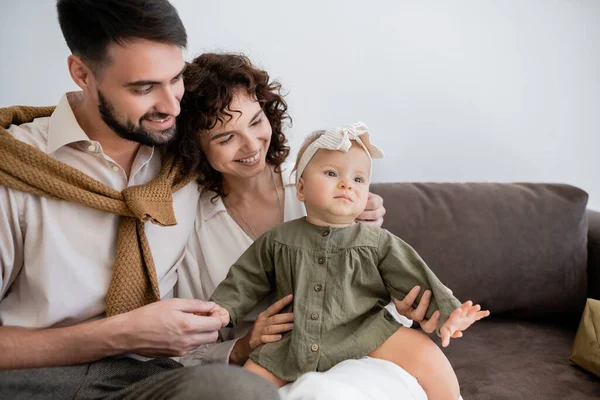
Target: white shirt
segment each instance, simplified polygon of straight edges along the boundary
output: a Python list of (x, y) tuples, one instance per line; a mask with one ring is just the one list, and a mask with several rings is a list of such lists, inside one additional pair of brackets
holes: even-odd
[[(226, 276), (230, 268), (246, 249), (250, 247), (253, 241), (232, 218), (227, 211), (221, 197), (217, 198), (213, 204), (211, 200), (215, 193), (207, 190), (199, 199), (197, 211), (197, 218), (193, 234), (188, 245), (188, 250), (179, 273), (179, 280), (177, 286), (177, 297), (196, 298), (203, 300), (208, 300), (217, 286)], [(293, 165), (289, 163), (282, 163), (281, 168), (281, 174), (284, 191), (284, 221), (288, 221), (306, 216), (305, 205), (296, 198), (295, 176), (292, 172)]]
[[(215, 192), (206, 192), (199, 198), (195, 228), (188, 244), (187, 252), (179, 272), (179, 278), (175, 293), (177, 297), (208, 300), (217, 286), (226, 276), (230, 268), (246, 249), (254, 242), (229, 215), (220, 196), (213, 204), (211, 200)], [(220, 331), (224, 342), (200, 346), (189, 355), (179, 360), (185, 365), (191, 365), (215, 363), (228, 363), (230, 354), (237, 338), (246, 333), (259, 313), (273, 302), (266, 298), (244, 318), (245, 322), (233, 329), (224, 328)], [(306, 216), (305, 205), (296, 198), (295, 174), (292, 174), (293, 164), (283, 163), (281, 167), (281, 174), (284, 191), (284, 222)]]
[[(103, 316), (105, 309), (105, 298), (111, 278), (115, 255), (120, 216), (92, 209), (76, 203), (39, 197), (0, 186), (0, 325), (39, 328), (67, 326)], [(144, 184), (158, 175), (161, 164), (161, 155), (153, 147), (141, 146), (134, 161), (129, 179), (122, 168), (103, 152), (100, 143), (90, 140), (78, 124), (71, 107), (81, 100), (81, 93), (69, 93), (63, 97), (51, 117), (37, 119), (30, 123), (18, 126), (12, 125), (8, 130), (14, 137), (39, 149), (114, 189), (120, 191), (129, 186)], [(199, 196), (197, 184), (193, 183), (176, 192), (172, 198), (178, 225), (164, 228), (147, 221), (145, 231), (154, 259), (162, 299), (171, 297), (177, 278), (177, 269), (183, 257), (186, 244), (194, 227), (195, 211)]]

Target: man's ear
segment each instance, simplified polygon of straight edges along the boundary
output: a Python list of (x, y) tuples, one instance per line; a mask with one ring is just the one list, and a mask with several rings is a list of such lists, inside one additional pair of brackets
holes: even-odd
[(68, 66), (69, 72), (74, 82), (84, 91), (90, 90), (90, 86), (94, 85), (93, 81), (95, 78), (93, 73), (91, 69), (85, 64), (81, 58), (75, 55), (70, 55), (68, 58)]
[(304, 191), (304, 182), (303, 178), (300, 178), (296, 186), (296, 195), (298, 200), (302, 202), (304, 202), (305, 198)]

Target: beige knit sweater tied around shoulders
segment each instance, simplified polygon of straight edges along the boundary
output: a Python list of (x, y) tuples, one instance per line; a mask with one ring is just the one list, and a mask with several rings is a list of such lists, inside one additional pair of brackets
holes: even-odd
[(80, 203), (88, 207), (122, 216), (118, 230), (117, 243), (117, 251), (111, 281), (106, 299), (106, 312), (109, 316), (127, 312), (160, 299), (159, 287), (152, 255), (144, 230), (144, 225), (146, 221), (163, 226), (177, 225), (173, 208), (172, 194), (194, 179), (194, 176), (182, 176), (180, 166), (172, 157), (165, 158), (159, 175), (146, 184), (128, 187), (121, 193), (92, 178), (80, 171), (53, 158), (44, 152), (12, 137), (6, 130), (12, 124), (18, 125), (30, 122), (36, 118), (50, 117), (55, 107), (34, 107), (16, 106), (7, 108), (0, 108), (0, 185), (19, 191), (48, 198)]

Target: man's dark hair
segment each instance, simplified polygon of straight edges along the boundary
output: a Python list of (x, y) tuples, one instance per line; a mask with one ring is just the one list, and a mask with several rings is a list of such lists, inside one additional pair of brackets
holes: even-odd
[(58, 19), (63, 35), (71, 52), (90, 64), (91, 68), (96, 69), (106, 62), (106, 48), (111, 43), (123, 44), (131, 40), (139, 39), (187, 47), (187, 36), (185, 28), (175, 8), (166, 0), (57, 0)]

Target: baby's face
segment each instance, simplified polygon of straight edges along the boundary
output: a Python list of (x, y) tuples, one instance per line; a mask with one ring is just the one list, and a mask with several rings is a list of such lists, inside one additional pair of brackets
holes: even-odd
[(309, 222), (326, 225), (351, 224), (365, 208), (369, 191), (369, 180), (371, 165), (369, 157), (365, 151), (360, 145), (354, 143), (348, 152), (335, 151), (319, 149), (305, 169), (297, 189), (299, 199), (305, 203), (307, 211)]

